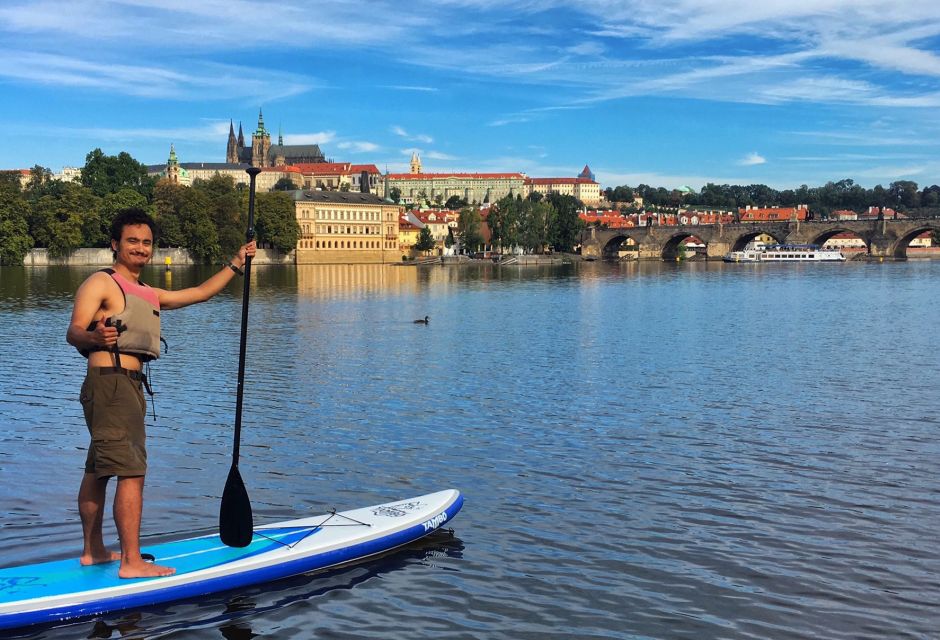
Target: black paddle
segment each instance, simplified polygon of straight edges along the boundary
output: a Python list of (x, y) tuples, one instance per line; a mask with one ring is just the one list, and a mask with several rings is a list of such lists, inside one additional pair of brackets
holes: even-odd
[[(244, 266), (244, 281), (238, 375), (233, 455), (232, 463), (222, 495), (219, 520), (220, 538), (225, 545), (239, 548), (249, 546), (253, 536), (253, 517), (249, 498), (238, 468), (247, 335), (251, 257), (247, 255)], [(246, 170), (250, 177), (247, 241), (254, 240), (254, 208), (256, 185), (256, 176), (262, 171), (258, 168), (252, 167)]]

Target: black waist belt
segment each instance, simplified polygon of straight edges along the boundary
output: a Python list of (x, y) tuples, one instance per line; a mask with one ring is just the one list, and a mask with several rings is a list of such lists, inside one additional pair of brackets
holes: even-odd
[(133, 380), (146, 383), (146, 375), (138, 370), (132, 370), (120, 367), (98, 367), (97, 370), (100, 375), (109, 375), (116, 374), (125, 375), (129, 377)]

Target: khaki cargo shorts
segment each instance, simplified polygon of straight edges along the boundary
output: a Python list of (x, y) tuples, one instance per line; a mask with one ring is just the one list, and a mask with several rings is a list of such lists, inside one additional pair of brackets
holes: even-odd
[(146, 474), (145, 423), (146, 404), (141, 382), (112, 368), (90, 367), (81, 389), (80, 398), (91, 439), (85, 466), (85, 472), (94, 474), (97, 479), (113, 476), (142, 476)]

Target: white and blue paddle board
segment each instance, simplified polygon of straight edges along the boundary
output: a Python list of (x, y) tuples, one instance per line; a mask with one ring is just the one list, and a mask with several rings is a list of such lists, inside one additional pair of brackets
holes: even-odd
[(141, 550), (154, 556), (157, 563), (177, 568), (173, 576), (142, 579), (122, 579), (118, 577), (118, 561), (83, 568), (77, 558), (0, 569), (0, 630), (65, 620), (184, 599), (271, 581), (365, 558), (412, 542), (439, 528), (454, 517), (463, 504), (463, 496), (456, 490), (447, 490), (405, 500), (256, 527), (250, 544), (243, 548), (226, 547), (216, 534), (153, 545)]

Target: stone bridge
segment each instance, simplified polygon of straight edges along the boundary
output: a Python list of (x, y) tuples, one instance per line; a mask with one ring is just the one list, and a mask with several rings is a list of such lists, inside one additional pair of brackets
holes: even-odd
[(940, 218), (922, 219), (889, 219), (858, 221), (802, 221), (749, 222), (709, 225), (658, 226), (612, 229), (589, 227), (582, 232), (582, 256), (586, 258), (616, 258), (627, 238), (632, 238), (639, 248), (639, 259), (654, 260), (674, 260), (678, 256), (680, 243), (691, 237), (697, 238), (706, 245), (706, 259), (719, 259), (729, 251), (743, 249), (745, 245), (759, 235), (767, 234), (780, 244), (812, 244), (821, 245), (838, 233), (849, 232), (857, 236), (865, 243), (867, 250), (861, 257), (903, 260), (907, 258), (907, 248), (914, 238), (926, 231), (940, 231)]

